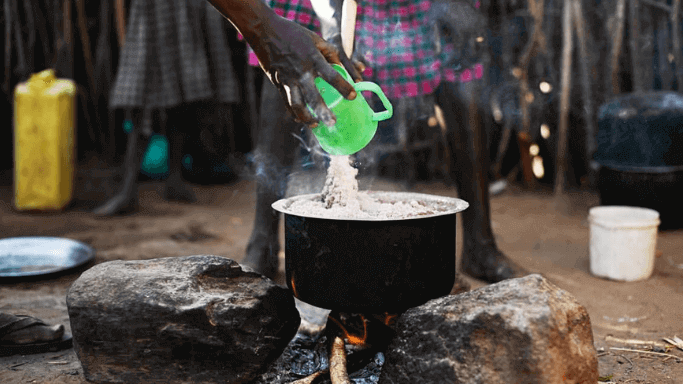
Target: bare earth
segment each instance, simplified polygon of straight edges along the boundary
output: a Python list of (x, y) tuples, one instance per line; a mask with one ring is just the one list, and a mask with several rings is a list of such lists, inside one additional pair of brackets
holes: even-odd
[[(683, 335), (683, 230), (660, 233), (658, 241), (658, 256), (654, 275), (646, 281), (631, 283), (613, 282), (594, 277), (589, 273), (588, 250), (589, 227), (587, 221), (588, 208), (598, 204), (598, 195), (589, 193), (572, 194), (570, 213), (558, 214), (551, 194), (511, 188), (492, 199), (493, 224), (500, 249), (532, 272), (541, 273), (562, 288), (570, 292), (587, 308), (593, 325), (595, 344), (599, 351), (600, 374), (615, 383), (683, 383), (683, 350), (670, 349), (668, 354), (679, 358), (617, 350), (611, 348), (639, 349), (633, 340), (666, 344), (662, 339)], [(120, 259), (127, 260), (212, 253), (241, 261), (253, 223), (254, 182), (241, 181), (229, 186), (194, 187), (200, 202), (190, 205), (165, 202), (160, 196), (161, 183), (145, 183), (140, 189), (142, 211), (123, 217), (101, 219), (82, 211), (47, 214), (20, 213), (12, 210), (12, 188), (0, 188), (0, 237), (29, 236), (59, 236), (79, 240), (91, 245), (97, 250), (96, 263)], [(0, 282), (0, 311), (33, 315), (52, 323), (62, 323), (69, 327), (65, 296), (70, 285), (83, 269), (60, 276), (36, 281)], [(72, 349), (54, 353), (0, 358), (0, 383), (85, 383), (83, 371)], [(420, 184), (413, 191), (455, 197), (454, 188), (438, 184)], [(397, 184), (374, 183), (374, 190), (402, 190)], [(482, 286), (481, 282), (468, 279), (475, 287)]]

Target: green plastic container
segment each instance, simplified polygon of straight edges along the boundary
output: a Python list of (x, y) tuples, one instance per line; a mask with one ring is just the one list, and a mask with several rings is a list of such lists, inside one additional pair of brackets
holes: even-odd
[[(320, 77), (316, 78), (315, 83), (325, 103), (336, 116), (337, 120), (335, 126), (329, 127), (322, 123), (312, 130), (324, 150), (332, 155), (351, 155), (361, 150), (369, 143), (376, 133), (378, 122), (390, 118), (393, 113), (393, 107), (379, 86), (371, 82), (362, 82), (354, 83), (347, 71), (340, 65), (333, 64), (333, 66), (348, 82), (352, 84), (357, 92), (357, 97), (353, 100), (347, 100), (331, 85)], [(369, 91), (377, 94), (386, 110), (379, 112), (374, 112), (360, 92)]]

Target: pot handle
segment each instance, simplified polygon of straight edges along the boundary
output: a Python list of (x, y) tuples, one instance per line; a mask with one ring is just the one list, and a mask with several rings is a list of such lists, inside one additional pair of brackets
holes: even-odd
[(359, 92), (366, 91), (370, 91), (376, 94), (380, 99), (386, 110), (379, 112), (374, 112), (372, 117), (373, 121), (380, 121), (388, 119), (393, 115), (393, 107), (384, 93), (381, 89), (379, 85), (371, 82), (359, 82), (354, 84), (354, 88)]

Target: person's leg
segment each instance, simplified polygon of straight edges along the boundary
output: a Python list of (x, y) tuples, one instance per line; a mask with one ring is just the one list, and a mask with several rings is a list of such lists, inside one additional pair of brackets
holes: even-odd
[(129, 212), (137, 209), (138, 205), (137, 182), (138, 174), (149, 139), (149, 135), (142, 129), (144, 112), (137, 111), (132, 114), (133, 120), (133, 130), (128, 134), (127, 143), (123, 167), (123, 179), (121, 188), (117, 194), (93, 211), (96, 215), (105, 216), (109, 216)]
[(292, 135), (300, 126), (287, 111), (285, 103), (275, 87), (269, 81), (264, 81), (262, 92), (260, 113), (259, 128), (253, 166), (255, 174), (257, 199), (256, 203), (254, 225), (247, 247), (246, 256), (243, 263), (251, 267), (268, 277), (273, 278), (277, 275), (278, 267), (279, 240), (278, 235), (279, 213), (271, 208), (272, 203), (284, 197), (286, 191), (288, 173), (294, 161), (297, 142)]
[(166, 130), (166, 134), (169, 144), (169, 174), (165, 182), (165, 191), (164, 196), (167, 200), (185, 202), (191, 203), (196, 201), (196, 195), (189, 185), (184, 181), (182, 174), (182, 163), (185, 147), (184, 145), (188, 134), (187, 130), (195, 128), (198, 117), (196, 111), (199, 109), (192, 106), (181, 107), (175, 108), (167, 113)]
[(461, 270), (471, 276), (491, 283), (522, 275), (524, 271), (498, 250), (491, 227), (490, 210), (487, 172), (489, 167), (489, 160), (486, 136), (480, 114), (477, 110), (475, 100), (477, 90), (474, 83), (457, 84), (443, 83), (437, 92), (437, 101), (443, 112), (448, 131), (448, 146), (455, 160), (450, 169), (458, 188), (459, 196), (470, 204), (469, 208), (462, 213), (464, 243), (461, 265)]

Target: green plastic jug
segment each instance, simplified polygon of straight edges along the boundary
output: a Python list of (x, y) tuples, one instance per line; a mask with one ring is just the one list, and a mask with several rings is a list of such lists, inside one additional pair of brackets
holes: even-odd
[[(393, 107), (379, 86), (371, 82), (362, 82), (354, 83), (347, 71), (341, 65), (333, 64), (334, 69), (341, 74), (344, 79), (354, 86), (358, 96), (353, 100), (347, 100), (331, 85), (320, 77), (315, 79), (316, 85), (325, 103), (336, 116), (336, 124), (330, 128), (322, 123), (312, 130), (322, 148), (331, 155), (351, 155), (361, 150), (369, 143), (376, 133), (378, 122), (390, 118), (393, 113)], [(374, 112), (360, 92), (371, 91), (379, 97), (386, 111)]]

